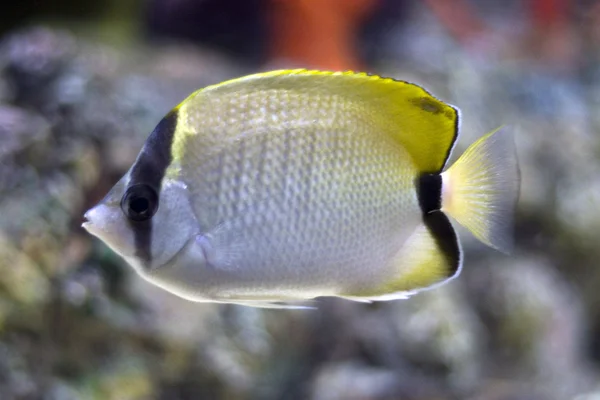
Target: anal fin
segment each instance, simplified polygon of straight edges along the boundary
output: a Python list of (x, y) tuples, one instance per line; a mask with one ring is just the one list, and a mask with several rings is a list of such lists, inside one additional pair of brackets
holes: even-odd
[(301, 310), (309, 310), (316, 309), (317, 307), (315, 302), (309, 302), (305, 301), (301, 302), (291, 302), (269, 301), (261, 301), (254, 300), (250, 301), (234, 301), (230, 303), (232, 304), (257, 308), (276, 309)]
[(420, 291), (433, 288), (457, 276), (460, 272), (462, 261), (460, 245), (456, 234), (450, 222), (444, 213), (440, 211), (433, 211), (423, 216), (423, 221), (408, 238), (402, 247), (394, 257), (390, 264), (391, 274), (389, 279), (378, 287), (342, 296), (351, 300), (364, 301), (382, 301), (404, 299)]

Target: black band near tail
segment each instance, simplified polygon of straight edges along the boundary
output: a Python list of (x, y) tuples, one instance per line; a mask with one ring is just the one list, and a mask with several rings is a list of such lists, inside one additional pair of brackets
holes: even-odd
[(451, 223), (446, 215), (441, 211), (442, 201), (442, 178), (440, 174), (422, 174), (417, 180), (416, 184), (419, 204), (423, 214), (423, 222), (434, 237), (440, 249), (448, 261), (449, 268), (448, 277), (453, 276), (457, 271), (460, 266), (461, 258), (460, 248), (457, 235)]
[(419, 204), (424, 215), (441, 209), (442, 179), (440, 174), (422, 174), (418, 179), (417, 177), (416, 185)]
[(443, 212), (438, 210), (425, 215), (424, 215), (423, 219), (426, 226), (436, 241), (439, 248), (446, 258), (448, 263), (448, 277), (454, 276), (460, 267), (461, 259), (461, 253), (460, 246), (458, 242), (458, 237), (451, 223), (448, 218)]

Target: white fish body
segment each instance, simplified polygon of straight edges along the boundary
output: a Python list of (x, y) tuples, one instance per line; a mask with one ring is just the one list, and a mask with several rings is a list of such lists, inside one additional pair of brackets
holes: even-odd
[[(233, 302), (254, 305), (310, 299), (321, 296), (338, 296), (361, 300), (400, 298), (458, 276), (461, 265), (460, 243), (443, 210), (456, 217), (484, 241), (496, 247), (506, 247), (511, 214), (518, 191), (518, 172), (510, 135), (495, 133), (473, 145), (490, 154), (471, 150), (482, 172), (477, 188), (461, 191), (472, 175), (459, 159), (455, 174), (441, 173), (458, 133), (458, 110), (436, 99), (417, 86), (383, 78), (347, 73), (336, 74), (313, 71), (277, 71), (234, 80), (198, 91), (171, 112), (155, 129), (129, 172), (99, 205), (87, 212), (85, 228), (102, 239), (132, 265), (141, 276), (175, 294), (194, 301)], [(472, 195), (483, 198), (484, 209), (469, 215)], [(506, 225), (495, 222), (497, 214), (506, 219)], [(506, 179), (493, 180), (499, 170)]]

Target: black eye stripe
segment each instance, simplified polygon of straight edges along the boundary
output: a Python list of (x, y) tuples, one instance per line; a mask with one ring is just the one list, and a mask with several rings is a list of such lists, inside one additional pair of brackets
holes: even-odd
[(177, 122), (178, 111), (173, 111), (163, 118), (148, 138), (131, 170), (129, 185), (142, 184), (147, 184), (159, 190), (166, 170), (171, 162), (171, 147)]
[[(171, 162), (171, 148), (177, 124), (178, 116), (178, 111), (176, 110), (170, 112), (162, 119), (148, 138), (130, 172), (128, 187), (127, 191), (137, 185), (145, 185), (153, 189), (157, 195), (160, 193), (162, 181), (166, 170)], [(134, 221), (128, 218), (131, 223), (134, 232), (136, 251), (136, 256), (147, 265), (150, 265), (152, 258), (152, 217), (141, 221)], [(157, 197), (155, 213), (158, 208), (159, 201)]]

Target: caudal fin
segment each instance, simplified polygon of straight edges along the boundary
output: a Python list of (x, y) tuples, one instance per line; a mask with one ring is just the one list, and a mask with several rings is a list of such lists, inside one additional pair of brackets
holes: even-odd
[(509, 128), (501, 128), (485, 135), (470, 146), (454, 165), (442, 174), (442, 210), (455, 219), (482, 242), (505, 253), (510, 252), (513, 246), (513, 230), (514, 212), (519, 193), (520, 183), (520, 173), (512, 133)]

